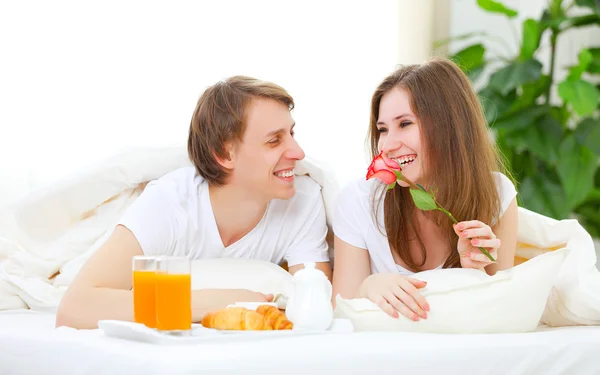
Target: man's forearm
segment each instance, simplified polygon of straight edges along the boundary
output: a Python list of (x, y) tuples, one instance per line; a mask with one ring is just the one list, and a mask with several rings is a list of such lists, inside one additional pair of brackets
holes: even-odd
[(102, 288), (91, 288), (86, 290), (72, 291), (64, 296), (57, 313), (56, 326), (67, 326), (79, 329), (94, 329), (98, 327), (98, 320), (112, 320), (133, 321), (133, 292), (130, 290), (125, 290)]
[[(133, 292), (129, 290), (124, 290), (104, 288), (92, 288), (87, 290), (73, 291), (65, 295), (57, 313), (56, 326), (67, 326), (79, 329), (97, 329), (99, 320), (112, 320), (133, 321)], [(236, 302), (245, 301), (257, 301), (264, 300), (260, 294), (238, 289), (203, 289), (192, 291), (192, 322), (199, 322), (206, 313), (220, 309)]]
[(244, 298), (249, 293), (256, 295), (258, 294), (256, 293), (235, 289), (201, 289), (192, 291), (192, 318), (193, 322), (200, 322), (206, 313), (212, 312), (224, 308), (228, 305), (238, 302), (247, 301), (251, 302), (255, 299)]

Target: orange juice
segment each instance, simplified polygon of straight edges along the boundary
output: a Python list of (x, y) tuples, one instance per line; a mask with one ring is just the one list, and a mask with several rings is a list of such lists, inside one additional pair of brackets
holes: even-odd
[(151, 328), (156, 328), (155, 292), (155, 285), (156, 275), (155, 271), (143, 271), (135, 270), (133, 273), (133, 290), (134, 312), (134, 320), (138, 323), (142, 323)]
[(191, 298), (191, 278), (190, 274), (169, 274), (160, 272), (156, 274), (156, 325), (159, 330), (190, 330), (192, 317)]

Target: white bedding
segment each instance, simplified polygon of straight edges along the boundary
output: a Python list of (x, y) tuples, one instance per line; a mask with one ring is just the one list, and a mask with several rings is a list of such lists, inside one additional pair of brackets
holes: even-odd
[[(137, 197), (148, 182), (184, 165), (189, 165), (186, 149), (182, 147), (168, 147), (131, 150), (102, 161), (53, 184), (30, 193), (5, 210), (0, 211), (0, 311), (25, 308), (40, 311), (55, 312), (65, 290), (84, 262), (106, 239), (125, 210)], [(518, 255), (526, 259), (560, 248), (572, 249), (559, 271), (541, 321), (551, 326), (586, 325), (600, 325), (600, 272), (595, 268), (596, 258), (592, 238), (576, 220), (555, 220), (519, 207)], [(328, 223), (335, 203), (337, 184), (325, 164), (307, 158), (296, 165), (296, 174), (308, 175), (322, 186), (322, 192)]]
[(600, 374), (600, 327), (564, 327), (556, 328), (540, 327), (537, 332), (520, 334), (453, 335), (391, 332), (369, 332), (346, 334), (329, 334), (267, 340), (168, 346), (154, 345), (107, 337), (99, 330), (78, 331), (64, 327), (54, 329), (54, 314), (27, 310), (13, 310), (0, 313), (0, 374), (12, 375), (31, 374), (145, 374), (261, 374), (370, 374), (425, 374), (462, 375), (475, 374), (572, 375)]

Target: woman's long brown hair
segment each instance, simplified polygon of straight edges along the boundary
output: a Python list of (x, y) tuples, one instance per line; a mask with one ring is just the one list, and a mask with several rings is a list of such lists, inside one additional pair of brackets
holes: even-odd
[[(402, 66), (382, 81), (372, 96), (369, 137), (372, 158), (378, 154), (379, 133), (376, 126), (382, 97), (393, 88), (403, 89), (409, 94), (411, 109), (418, 119), (421, 133), (421, 143), (426, 156), (423, 162), (427, 187), (436, 189), (436, 198), (440, 205), (453, 214), (458, 221), (479, 220), (490, 225), (493, 217), (498, 217), (500, 205), (496, 181), (491, 172), (498, 171), (507, 174), (503, 160), (490, 137), (481, 105), (466, 75), (451, 61), (444, 59), (434, 59), (422, 65)], [(377, 222), (377, 212), (383, 199), (384, 215), (384, 224), (391, 250), (397, 254), (412, 271), (421, 271), (427, 257), (426, 249), (421, 238), (415, 217), (416, 209), (408, 189), (398, 186), (386, 192), (385, 188), (376, 190), (373, 196), (373, 216)], [(460, 260), (456, 248), (458, 238), (452, 227), (452, 221), (440, 211), (427, 211), (426, 215), (435, 222), (447, 239), (448, 248), (452, 250), (443, 268), (460, 267)], [(421, 256), (415, 259), (409, 250), (408, 243), (415, 238), (421, 249)]]

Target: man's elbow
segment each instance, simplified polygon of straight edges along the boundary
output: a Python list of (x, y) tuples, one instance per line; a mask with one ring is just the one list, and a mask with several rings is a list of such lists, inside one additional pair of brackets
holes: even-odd
[(72, 321), (71, 317), (72, 315), (70, 311), (71, 303), (70, 304), (67, 297), (63, 297), (59, 305), (56, 315), (56, 319), (55, 324), (56, 328), (63, 326), (72, 327)]
[(66, 293), (62, 299), (59, 306), (57, 311), (55, 324), (56, 328), (63, 326), (79, 329), (84, 328), (89, 328), (81, 326), (81, 314), (77, 312), (80, 311), (81, 302), (77, 295), (72, 293)]

